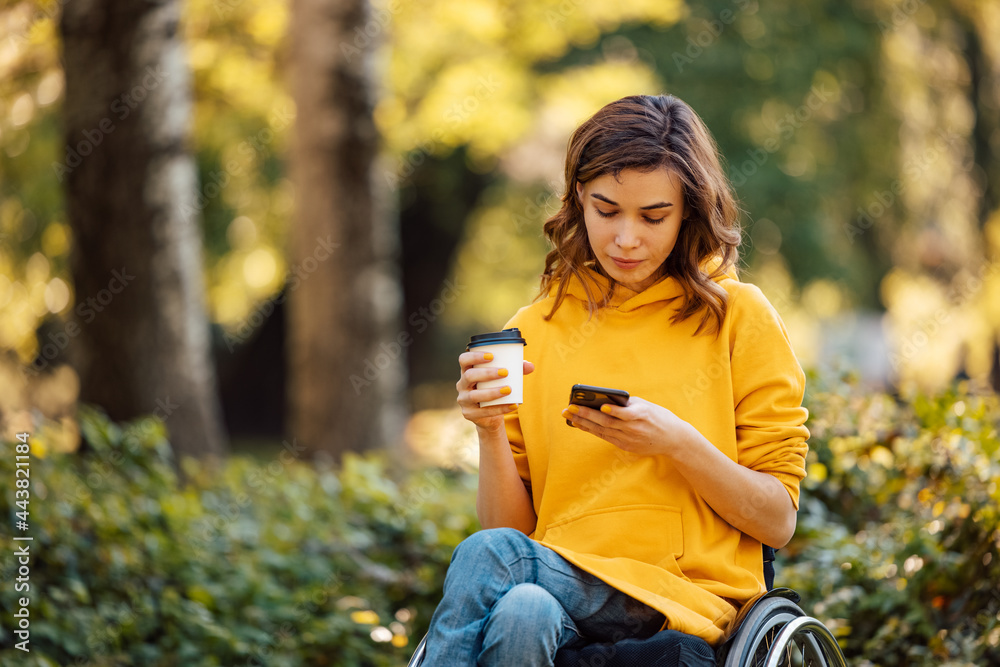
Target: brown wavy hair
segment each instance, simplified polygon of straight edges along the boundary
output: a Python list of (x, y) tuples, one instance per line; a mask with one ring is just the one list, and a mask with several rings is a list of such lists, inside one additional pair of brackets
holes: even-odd
[[(544, 223), (543, 231), (553, 249), (547, 254), (538, 298), (544, 298), (556, 287), (555, 304), (545, 319), (550, 319), (563, 301), (571, 274), (577, 277), (586, 288), (591, 313), (606, 305), (617, 283), (602, 270), (593, 253), (585, 227), (583, 207), (577, 196), (577, 185), (610, 173), (617, 179), (624, 169), (651, 171), (665, 166), (681, 181), (685, 214), (674, 249), (661, 266), (660, 273), (675, 278), (683, 288), (684, 303), (671, 319), (675, 324), (703, 311), (697, 332), (719, 332), (726, 313), (727, 292), (713, 280), (736, 265), (741, 237), (738, 208), (731, 185), (721, 167), (717, 144), (699, 116), (683, 101), (671, 95), (635, 95), (608, 104), (577, 128), (569, 140), (565, 168), (566, 189), (560, 210)], [(609, 279), (609, 292), (596, 299), (582, 273), (588, 264)], [(709, 274), (703, 268), (704, 263), (717, 256), (722, 263)]]

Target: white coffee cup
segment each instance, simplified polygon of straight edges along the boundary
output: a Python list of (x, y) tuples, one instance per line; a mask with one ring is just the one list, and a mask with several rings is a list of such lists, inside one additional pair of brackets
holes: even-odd
[(523, 350), (526, 343), (517, 328), (472, 336), (467, 350), (478, 352), (489, 352), (493, 354), (492, 361), (477, 365), (476, 368), (505, 368), (509, 374), (505, 377), (477, 382), (477, 389), (486, 389), (507, 386), (511, 387), (511, 393), (494, 400), (481, 402), (480, 407), (523, 403)]

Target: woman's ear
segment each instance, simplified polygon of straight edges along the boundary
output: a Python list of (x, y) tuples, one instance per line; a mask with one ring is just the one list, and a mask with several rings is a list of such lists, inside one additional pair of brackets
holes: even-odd
[(584, 188), (582, 184), (578, 181), (576, 184), (576, 194), (579, 204), (583, 207), (583, 196)]

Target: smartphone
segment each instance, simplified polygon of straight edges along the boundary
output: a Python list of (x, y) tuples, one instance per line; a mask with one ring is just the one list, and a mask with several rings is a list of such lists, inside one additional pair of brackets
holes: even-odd
[[(570, 403), (600, 410), (601, 405), (609, 403), (621, 406), (627, 405), (629, 398), (628, 391), (580, 384), (576, 384), (571, 388)], [(568, 425), (573, 423), (567, 420)]]

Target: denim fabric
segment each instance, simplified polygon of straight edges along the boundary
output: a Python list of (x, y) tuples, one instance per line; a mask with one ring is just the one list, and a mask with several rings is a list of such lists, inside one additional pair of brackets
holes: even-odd
[(502, 528), (480, 531), (463, 541), (455, 550), (445, 581), (443, 598), (432, 618), (427, 638), (427, 653), (423, 664), (429, 667), (510, 667), (552, 667), (556, 651), (563, 647), (580, 647), (591, 642), (613, 642), (628, 638), (648, 638), (659, 630), (665, 620), (662, 614), (612, 587), (570, 563), (553, 551), (514, 529)]

